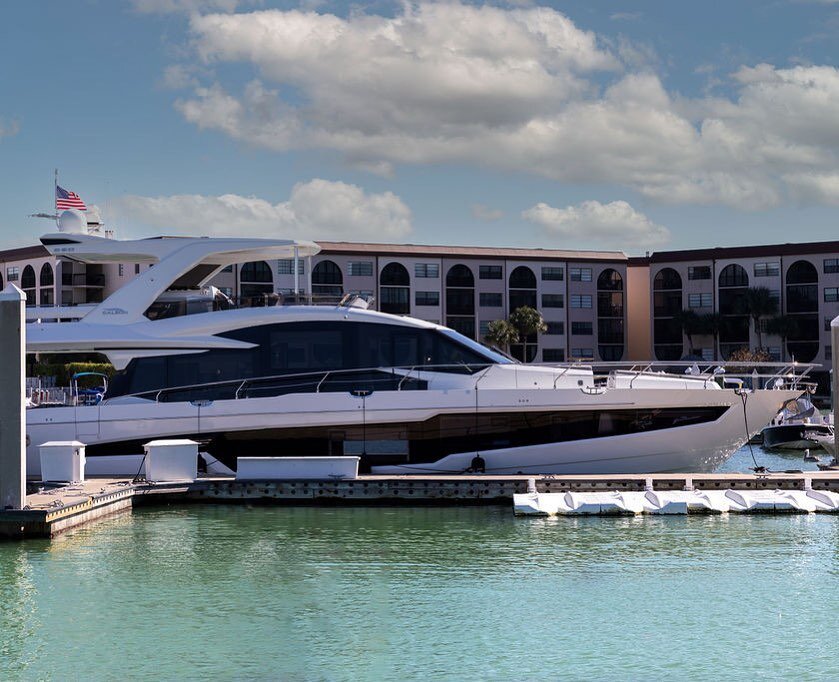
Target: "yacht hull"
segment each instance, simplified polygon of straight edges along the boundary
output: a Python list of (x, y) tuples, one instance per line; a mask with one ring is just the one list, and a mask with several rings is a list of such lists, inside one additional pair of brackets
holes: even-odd
[[(28, 472), (35, 477), (40, 473), (38, 445), (47, 441), (76, 439), (88, 445), (88, 474), (136, 475), (142, 463), (142, 443), (159, 438), (186, 437), (199, 439), (212, 459), (217, 458), (235, 468), (235, 456), (312, 455), (344, 449), (350, 443), (364, 451), (362, 467), (375, 473), (461, 473), (468, 469), (477, 452), (485, 460), (487, 473), (603, 474), (712, 471), (774, 416), (782, 403), (799, 394), (793, 391), (759, 391), (749, 395), (745, 405), (734, 391), (632, 388), (588, 392), (577, 389), (456, 389), (433, 391), (378, 391), (362, 399), (346, 393), (313, 393), (218, 401), (159, 403), (147, 400), (105, 402), (95, 407), (36, 408), (27, 412)], [(454, 420), (460, 430), (455, 439), (432, 441), (446, 446), (437, 454), (425, 444), (424, 455), (418, 459), (409, 446), (405, 454), (385, 457), (367, 448), (367, 440), (376, 433), (397, 439), (441, 418)], [(481, 425), (500, 418), (533, 421), (564, 418), (573, 414), (572, 425), (580, 423), (579, 415), (590, 415), (595, 428), (568, 435), (565, 421), (552, 430), (538, 430), (542, 442), (519, 443), (483, 434)], [(681, 426), (677, 416), (669, 427), (654, 426), (654, 418), (677, 405), (680, 410), (714, 410), (713, 419)], [(612, 435), (604, 425), (627, 413), (640, 415), (631, 432)]]

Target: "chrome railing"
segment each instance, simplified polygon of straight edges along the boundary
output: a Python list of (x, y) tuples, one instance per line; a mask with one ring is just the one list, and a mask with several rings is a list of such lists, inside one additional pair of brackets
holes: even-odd
[[(246, 399), (271, 391), (273, 395), (293, 393), (351, 392), (356, 389), (375, 390), (427, 390), (443, 377), (455, 373), (475, 378), (466, 388), (479, 389), (479, 384), (496, 365), (485, 363), (475, 364), (455, 363), (323, 370), (200, 383), (133, 393), (118, 397), (134, 397), (164, 402), (179, 394), (185, 394), (184, 401), (203, 399), (201, 393), (220, 395), (212, 399)], [(594, 394), (599, 394), (609, 389), (619, 371), (630, 375), (629, 388), (633, 388), (633, 383), (638, 377), (675, 378), (703, 382), (704, 387), (714, 380), (724, 388), (734, 386), (752, 389), (786, 389), (811, 391), (815, 384), (806, 380), (810, 371), (820, 365), (805, 363), (769, 363), (727, 362), (705, 363), (656, 361), (643, 363), (606, 362), (602, 363), (541, 363), (500, 365), (507, 371), (520, 372), (536, 366), (558, 370), (551, 385), (557, 390), (559, 381), (575, 368), (591, 372), (590, 379), (582, 388)], [(695, 371), (688, 374), (662, 370), (688, 367)], [(599, 372), (601, 368), (611, 370), (607, 373)]]
[[(784, 388), (810, 390), (816, 386), (815, 382), (807, 380), (812, 370), (822, 367), (816, 363), (783, 362), (717, 361), (653, 361), (635, 362), (629, 361), (605, 362), (590, 362), (580, 361), (572, 363), (539, 363), (539, 365), (567, 369), (571, 367), (591, 369), (596, 382), (606, 380), (617, 372), (621, 371), (631, 374), (630, 387), (635, 379), (642, 376), (657, 377), (665, 375), (708, 382), (715, 379), (724, 384), (725, 379), (737, 379), (750, 388)], [(752, 386), (756, 382), (762, 386)]]

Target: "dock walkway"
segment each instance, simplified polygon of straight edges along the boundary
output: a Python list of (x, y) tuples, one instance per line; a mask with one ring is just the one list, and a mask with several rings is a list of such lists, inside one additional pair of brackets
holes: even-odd
[(133, 483), (130, 479), (92, 478), (81, 484), (41, 489), (27, 496), (25, 509), (0, 511), (0, 539), (18, 539), (34, 537), (51, 538), (66, 530), (115, 514), (129, 511), (137, 504), (211, 502), (301, 505), (426, 505), (511, 504), (515, 494), (526, 493), (535, 482), (536, 492), (642, 492), (646, 490), (675, 491), (689, 489), (708, 490), (821, 490), (839, 493), (839, 471), (824, 472), (751, 474), (676, 474), (547, 476), (439, 475), (420, 476), (414, 475), (390, 476), (362, 475), (355, 479), (303, 480), (237, 480), (233, 478), (199, 478), (194, 481), (161, 483), (143, 482)]

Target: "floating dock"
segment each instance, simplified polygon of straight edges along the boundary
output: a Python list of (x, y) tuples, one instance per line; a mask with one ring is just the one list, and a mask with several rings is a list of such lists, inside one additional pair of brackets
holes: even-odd
[(0, 539), (50, 538), (70, 529), (116, 514), (129, 512), (135, 505), (154, 504), (225, 503), (302, 505), (511, 505), (515, 499), (517, 513), (542, 515), (561, 514), (721, 513), (734, 512), (839, 512), (839, 472), (826, 472), (751, 474), (672, 474), (604, 476), (506, 476), (478, 475), (428, 476), (386, 476), (364, 475), (352, 479), (238, 480), (231, 478), (202, 478), (187, 482), (152, 483), (110, 478), (91, 478), (80, 484), (41, 489), (26, 496), (25, 509), (0, 511)]

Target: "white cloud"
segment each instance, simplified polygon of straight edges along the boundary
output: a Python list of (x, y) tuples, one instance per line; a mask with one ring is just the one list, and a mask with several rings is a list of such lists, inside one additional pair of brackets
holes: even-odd
[(789, 178), (830, 173), (839, 163), (839, 69), (831, 66), (799, 66), (783, 69), (767, 64), (741, 68), (732, 75), (735, 97), (686, 99), (669, 93), (649, 65), (656, 62), (655, 55), (642, 45), (603, 39), (550, 8), (473, 6), (456, 2), (407, 4), (392, 17), (354, 12), (348, 18), (297, 10), (192, 16), (190, 23), (194, 48), (204, 69), (230, 63), (247, 63), (255, 69), (249, 82), (240, 88), (209, 80), (175, 103), (184, 118), (200, 128), (217, 131), (251, 145), (272, 150), (323, 149), (340, 152), (350, 164), (388, 177), (399, 164), (462, 164), (536, 174), (566, 183), (606, 183), (626, 186), (658, 202), (720, 204), (752, 209), (770, 207), (801, 195)]
[(411, 232), (411, 212), (399, 197), (390, 192), (369, 195), (356, 185), (317, 179), (294, 185), (288, 201), (273, 204), (265, 199), (229, 194), (219, 196), (181, 195), (150, 197), (127, 195), (116, 200), (115, 205), (122, 222), (158, 228), (167, 233), (225, 236), (233, 235), (287, 238), (358, 240), (368, 238), (379, 240), (401, 239)]
[(185, 89), (190, 87), (195, 88), (199, 87), (199, 82), (194, 73), (194, 68), (183, 64), (174, 64), (165, 68), (160, 83), (163, 88), (175, 90)]
[(786, 181), (792, 189), (794, 196), (802, 202), (814, 201), (834, 205), (839, 205), (839, 173), (824, 173), (820, 174), (808, 173), (785, 175)]
[[(301, 146), (336, 148), (378, 160), (392, 144), (396, 147), (393, 160), (421, 158), (449, 145), (451, 138), (465, 135), (468, 145), (485, 130), (526, 125), (533, 115), (547, 114), (561, 103), (591, 87), (580, 74), (620, 68), (617, 58), (599, 46), (593, 33), (577, 29), (566, 16), (546, 8), (504, 10), (488, 6), (476, 7), (452, 3), (406, 5), (395, 18), (356, 14), (347, 19), (311, 12), (270, 10), (244, 14), (195, 16), (190, 20), (196, 48), (205, 63), (250, 62), (259, 70), (260, 80), (251, 83), (238, 100), (243, 106), (224, 128), (218, 124), (218, 107), (234, 97), (217, 84), (200, 90), (195, 98), (177, 106), (188, 119), (205, 128), (221, 129), (237, 138), (278, 150)], [(302, 103), (294, 105), (282, 101), (266, 81), (294, 89)], [(260, 128), (266, 123), (273, 128), (305, 132), (305, 136), (265, 135)]]
[(653, 222), (645, 215), (637, 211), (626, 201), (615, 201), (604, 204), (590, 199), (578, 205), (564, 208), (556, 208), (542, 202), (522, 212), (523, 218), (541, 226), (548, 234), (574, 241), (598, 242), (602, 245), (613, 248), (622, 247), (637, 251), (643, 250), (647, 247), (659, 246), (669, 241), (670, 233), (666, 228)]
[(477, 219), (488, 222), (498, 221), (504, 216), (504, 212), (499, 209), (493, 209), (481, 204), (474, 204), (471, 210), (472, 216)]

